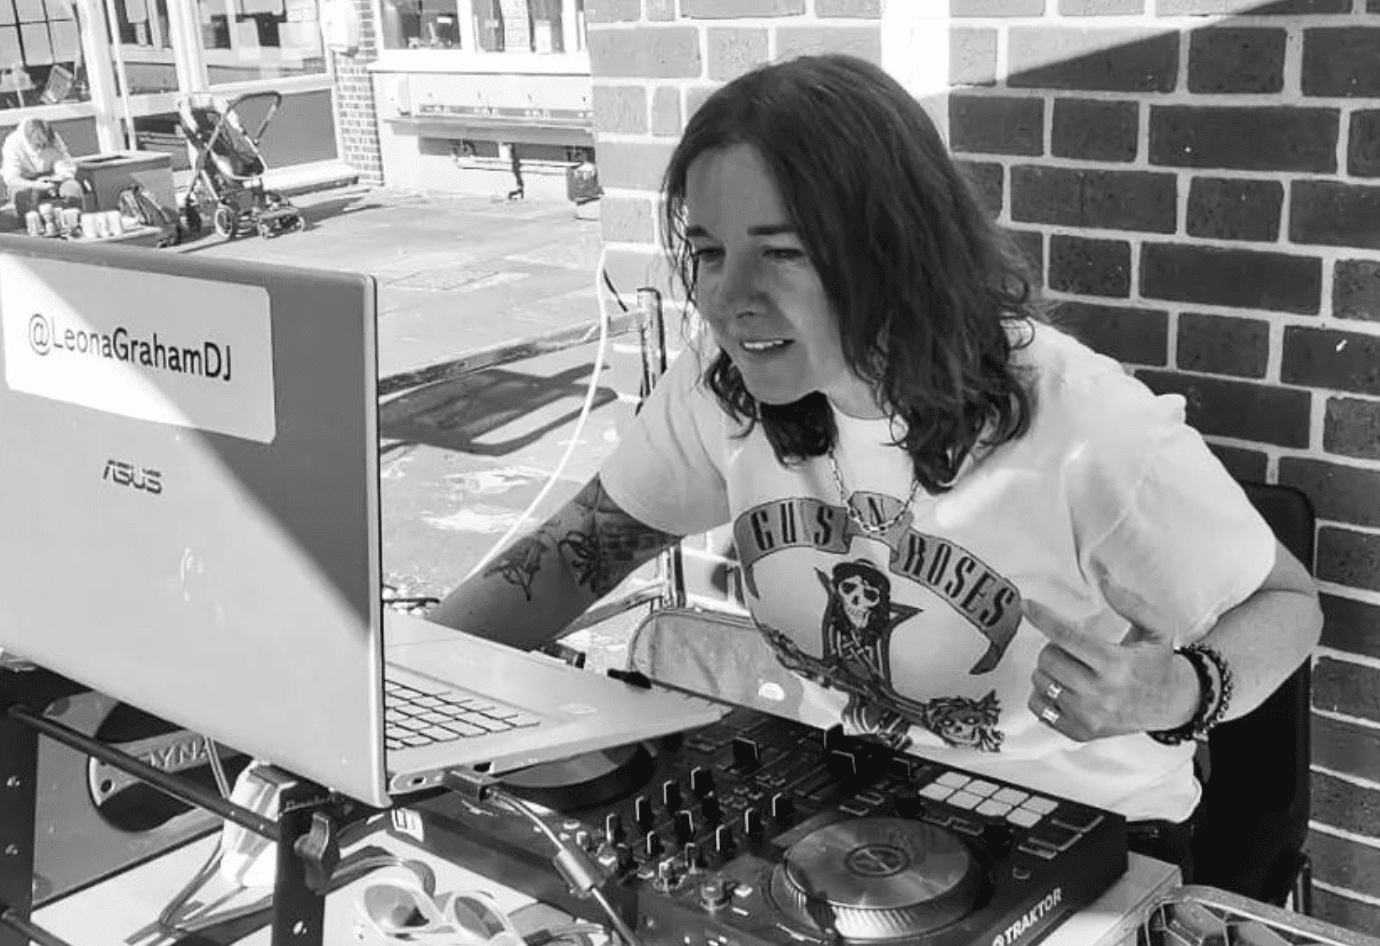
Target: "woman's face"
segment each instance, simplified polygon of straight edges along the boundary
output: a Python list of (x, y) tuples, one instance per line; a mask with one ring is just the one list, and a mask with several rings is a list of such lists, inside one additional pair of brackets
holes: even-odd
[(718, 344), (739, 369), (748, 392), (761, 403), (789, 404), (815, 391), (824, 392), (839, 410), (856, 417), (882, 417), (868, 384), (853, 374), (843, 355), (837, 321), (819, 277), (792, 226), (770, 173), (754, 149), (740, 145), (704, 152), (688, 167), (686, 187), (686, 234), (697, 263), (696, 297), (699, 311), (709, 325)]
[(26, 136), (30, 146), (36, 149), (43, 149), (49, 145), (49, 131), (47, 126), (34, 122), (26, 128)]

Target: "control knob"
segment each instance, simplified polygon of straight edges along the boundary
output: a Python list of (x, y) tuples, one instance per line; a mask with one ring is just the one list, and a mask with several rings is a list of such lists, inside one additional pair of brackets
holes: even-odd
[(699, 888), (700, 903), (706, 910), (715, 911), (727, 905), (731, 898), (731, 889), (729, 884), (720, 877), (715, 877), (701, 884)]
[(713, 824), (719, 823), (722, 818), (722, 810), (719, 802), (717, 798), (714, 794), (708, 794), (702, 798), (700, 806), (703, 815), (708, 823)]
[(856, 752), (842, 749), (833, 749), (826, 757), (826, 767), (835, 775), (844, 779), (856, 778), (860, 772), (860, 764)]
[(724, 859), (731, 856), (735, 847), (731, 826), (722, 823), (715, 830), (713, 843), (715, 853)]
[(770, 814), (773, 821), (782, 824), (788, 823), (795, 814), (794, 802), (788, 794), (778, 792), (773, 795), (770, 801)]
[(682, 850), (682, 857), (686, 871), (691, 874), (701, 873), (705, 868), (705, 862), (700, 850), (699, 845), (693, 842), (686, 842)]
[(752, 807), (744, 811), (743, 822), (743, 831), (750, 839), (756, 841), (762, 839), (764, 827), (761, 813)]
[(751, 770), (757, 768), (760, 764), (760, 747), (755, 741), (746, 737), (738, 736), (733, 739), (732, 749), (735, 767), (744, 770)]
[(673, 859), (662, 860), (658, 865), (654, 884), (658, 889), (669, 890), (675, 887), (680, 883), (682, 876), (679, 867)]
[(674, 822), (674, 832), (678, 840), (683, 843), (689, 841), (694, 835), (694, 825), (692, 812), (686, 810), (676, 811)]
[(660, 836), (655, 833), (648, 833), (644, 839), (644, 854), (649, 858), (653, 858), (658, 856), (664, 851), (664, 846)]

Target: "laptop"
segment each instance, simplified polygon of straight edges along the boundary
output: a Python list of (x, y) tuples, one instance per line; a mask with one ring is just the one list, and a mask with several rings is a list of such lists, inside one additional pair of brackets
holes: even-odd
[(466, 766), (495, 774), (705, 724), (722, 717), (723, 706), (660, 688), (647, 689), (435, 625), (383, 608), (376, 384), (376, 286), (368, 276), (20, 236), (0, 236), (0, 576), (0, 647), (133, 706), (378, 808), (397, 796), (436, 785), (445, 771)]

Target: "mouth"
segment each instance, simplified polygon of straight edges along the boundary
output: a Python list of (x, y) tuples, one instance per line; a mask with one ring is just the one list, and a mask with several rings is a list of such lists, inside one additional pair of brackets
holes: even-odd
[(740, 340), (739, 344), (745, 351), (755, 354), (769, 353), (781, 350), (791, 344), (790, 339), (763, 339), (761, 340)]

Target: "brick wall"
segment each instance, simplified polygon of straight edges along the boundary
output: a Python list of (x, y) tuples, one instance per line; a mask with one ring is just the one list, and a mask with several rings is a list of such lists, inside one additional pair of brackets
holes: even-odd
[(661, 173), (687, 118), (715, 87), (760, 63), (808, 51), (845, 51), (880, 62), (880, 0), (589, 0), (588, 35), (600, 181), (606, 192), (601, 206), (602, 233), (609, 250), (609, 273), (621, 291), (631, 291), (643, 284), (665, 288), (665, 269), (657, 255), (655, 199)]
[(1319, 916), (1373, 933), (1380, 932), (1380, 333), (1380, 97), (1380, 3), (1348, 0), (1285, 0), (1266, 4), (1208, 0), (951, 0), (950, 138), (999, 219), (1019, 234), (1040, 266), (1048, 296), (1063, 301), (1062, 314), (1095, 346), (1127, 363), (1155, 390), (1185, 394), (1190, 418), (1236, 475), (1297, 485), (1310, 494), (1319, 516), (1317, 571), (1324, 589), (1327, 624), (1315, 671), (1313, 852)]
[(372, 85), (368, 65), (377, 58), (378, 39), (370, 0), (353, 0), (360, 22), (360, 46), (352, 52), (332, 51), (335, 74), (334, 97), (341, 149), (340, 158), (358, 172), (362, 183), (382, 186), (384, 180)]
[[(1318, 915), (1357, 929), (1380, 934), (1380, 0), (948, 0), (950, 142), (996, 214), (1036, 261), (1047, 296), (1060, 302), (1064, 320), (1096, 347), (1122, 360), (1156, 390), (1185, 394), (1190, 417), (1235, 475), (1296, 485), (1310, 494), (1319, 515), (1317, 567), (1328, 625), (1316, 657), (1312, 852)], [(667, 283), (656, 247), (655, 188), (685, 118), (714, 86), (754, 64), (808, 49), (843, 49), (879, 60), (882, 0), (591, 0), (589, 37), (608, 267), (620, 290)], [(693, 592), (735, 591), (725, 534), (691, 546), (687, 569)], [(907, 66), (899, 59), (883, 64), (897, 74)], [(943, 91), (925, 90), (931, 106)]]

